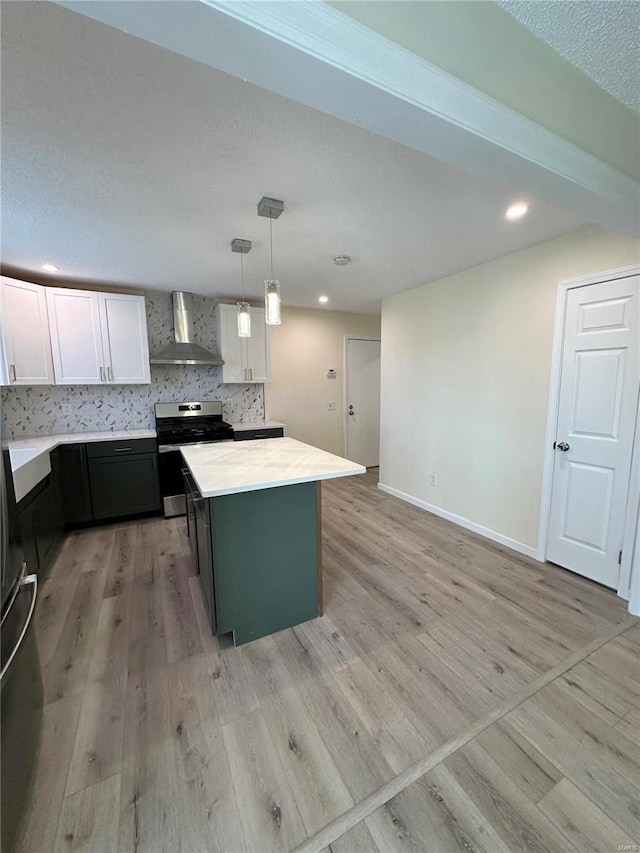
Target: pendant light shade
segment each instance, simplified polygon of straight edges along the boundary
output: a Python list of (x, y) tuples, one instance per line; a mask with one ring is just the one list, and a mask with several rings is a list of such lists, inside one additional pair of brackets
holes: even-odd
[(251, 337), (251, 318), (249, 310), (250, 307), (248, 302), (243, 301), (237, 302), (237, 312), (238, 336), (242, 338), (247, 338)]
[(251, 241), (245, 240), (235, 237), (231, 244), (233, 252), (240, 253), (241, 263), (241, 281), (242, 299), (237, 304), (237, 322), (238, 336), (242, 338), (247, 338), (251, 337), (251, 324), (250, 307), (249, 303), (245, 301), (244, 292), (244, 279), (243, 258), (251, 249), (252, 245)]
[(279, 281), (271, 279), (265, 281), (265, 321), (267, 325), (281, 325), (281, 302), (280, 291), (281, 287)]
[(284, 203), (280, 200), (263, 197), (258, 205), (258, 215), (268, 217), (269, 221), (270, 253), (270, 264), (271, 278), (265, 281), (265, 321), (267, 325), (281, 325), (281, 285), (273, 276), (273, 243), (272, 226), (273, 220), (278, 218), (284, 210)]

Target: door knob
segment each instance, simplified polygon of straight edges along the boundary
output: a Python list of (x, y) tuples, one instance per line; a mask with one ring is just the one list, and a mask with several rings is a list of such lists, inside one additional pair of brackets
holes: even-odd
[(560, 442), (556, 444), (556, 449), (560, 450), (561, 451), (567, 451), (571, 448), (570, 447), (569, 443), (565, 442)]

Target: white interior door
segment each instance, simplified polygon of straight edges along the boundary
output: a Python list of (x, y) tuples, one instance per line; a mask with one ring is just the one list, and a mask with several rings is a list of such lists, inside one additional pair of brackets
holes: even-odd
[(350, 460), (368, 467), (379, 466), (380, 425), (380, 340), (347, 338), (346, 345), (346, 402), (347, 406), (346, 431), (347, 456)]
[(553, 479), (547, 547), (547, 559), (607, 586), (617, 588), (619, 574), (619, 556), (623, 538), (640, 378), (639, 320), (640, 316), (639, 276), (567, 290), (567, 297)]

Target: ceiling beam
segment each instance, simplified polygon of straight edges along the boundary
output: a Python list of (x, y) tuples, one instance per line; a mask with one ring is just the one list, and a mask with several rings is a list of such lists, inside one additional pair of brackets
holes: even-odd
[(612, 230), (638, 236), (638, 182), (552, 132), (322, 2), (257, 2), (206, 0), (199, 2), (112, 2), (105, 0), (59, 0), (59, 4), (173, 51), (465, 169), (513, 188), (515, 193), (539, 195)]

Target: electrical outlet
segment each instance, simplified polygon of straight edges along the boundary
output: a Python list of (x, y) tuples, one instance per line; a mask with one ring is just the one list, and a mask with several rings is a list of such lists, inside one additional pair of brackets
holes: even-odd
[(336, 402), (332, 401), (329, 401), (328, 404), (328, 410), (331, 411), (336, 411)]
[(438, 483), (438, 479), (437, 474), (438, 473), (432, 472), (429, 479), (431, 487), (437, 487)]

